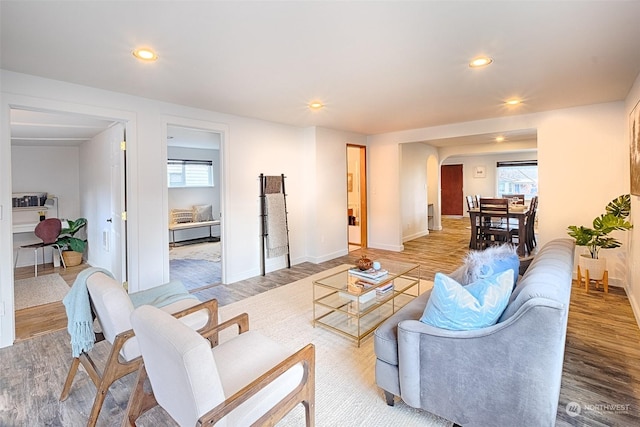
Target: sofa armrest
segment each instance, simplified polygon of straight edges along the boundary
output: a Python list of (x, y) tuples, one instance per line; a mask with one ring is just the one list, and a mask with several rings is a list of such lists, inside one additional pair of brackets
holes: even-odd
[(518, 420), (528, 419), (535, 425), (547, 425), (550, 418), (555, 419), (560, 388), (567, 317), (567, 306), (545, 298), (533, 298), (525, 303), (515, 315), (503, 322), (488, 328), (471, 331), (452, 331), (439, 329), (415, 320), (406, 320), (398, 324), (398, 348), (401, 397), (408, 405), (426, 410), (462, 425), (518, 425)]

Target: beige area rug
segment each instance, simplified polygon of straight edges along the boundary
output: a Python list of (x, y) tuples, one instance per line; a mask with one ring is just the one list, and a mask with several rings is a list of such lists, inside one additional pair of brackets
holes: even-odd
[(31, 278), (16, 280), (14, 283), (15, 307), (16, 310), (27, 308), (50, 303), (62, 300), (70, 288), (63, 278), (58, 274), (54, 273)]
[(170, 248), (169, 257), (170, 260), (177, 259), (201, 259), (215, 262), (219, 262), (221, 259), (221, 242), (208, 242), (206, 243), (202, 243), (179, 246)]
[[(451, 426), (452, 423), (429, 413), (409, 407), (403, 401), (397, 401), (394, 407), (386, 405), (382, 391), (375, 385), (375, 360), (372, 335), (364, 340), (358, 349), (355, 342), (326, 329), (313, 327), (312, 281), (344, 267), (338, 267), (304, 279), (220, 308), (222, 318), (226, 319), (246, 311), (250, 320), (250, 329), (258, 330), (295, 351), (310, 342), (316, 346), (316, 422), (317, 426), (404, 426)], [(304, 409), (299, 405), (280, 422), (277, 426), (304, 426)], [(432, 286), (432, 282), (423, 282), (421, 292)], [(229, 334), (221, 335), (222, 340), (227, 339)]]

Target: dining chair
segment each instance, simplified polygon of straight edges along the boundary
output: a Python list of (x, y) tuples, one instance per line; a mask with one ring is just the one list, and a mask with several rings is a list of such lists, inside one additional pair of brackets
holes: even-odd
[(538, 200), (538, 196), (533, 196), (530, 202), (529, 209), (526, 219), (526, 232), (527, 234), (525, 244), (526, 244), (527, 252), (531, 253), (537, 244), (535, 236), (535, 223), (537, 212)]
[(474, 208), (474, 197), (470, 195), (468, 195), (465, 197), (467, 205), (467, 209), (470, 210)]
[(507, 242), (512, 243), (512, 238), (517, 232), (517, 227), (512, 226), (509, 214), (509, 200), (502, 198), (480, 198), (480, 208), (479, 218), (480, 224), (479, 228), (480, 240), (480, 248), (485, 248), (492, 245)]
[[(304, 406), (307, 427), (315, 426), (315, 347), (311, 343), (294, 353), (267, 337), (255, 331), (249, 331), (249, 316), (244, 313), (208, 330), (197, 333), (161, 310), (151, 306), (140, 306), (131, 315), (131, 322), (141, 350), (143, 363), (139, 369), (137, 383), (127, 408), (126, 422), (131, 426), (135, 426), (136, 419), (142, 414), (141, 402), (146, 401), (150, 410), (151, 402), (156, 402), (181, 426), (195, 426), (214, 425), (220, 421), (227, 426), (253, 426), (274, 425), (300, 403)], [(237, 327), (239, 334), (219, 344), (206, 339), (211, 332), (216, 333), (229, 327)], [(148, 377), (152, 390), (144, 393), (144, 385)]]
[(472, 235), (470, 239), (469, 248), (472, 249), (477, 249), (477, 245), (479, 241), (479, 220), (477, 216), (470, 212), (474, 209), (477, 209), (476, 198), (471, 195), (466, 195), (465, 198), (467, 205), (467, 209), (470, 213), (470, 227)]
[(517, 204), (521, 204), (521, 205), (525, 204), (525, 195), (523, 194), (502, 194), (502, 198), (513, 200), (513, 199), (517, 199)]
[[(79, 366), (82, 365), (96, 387), (96, 393), (87, 423), (89, 427), (95, 426), (108, 390), (115, 381), (137, 370), (142, 362), (138, 342), (131, 329), (130, 314), (134, 309), (130, 296), (118, 282), (100, 271), (89, 275), (86, 284), (93, 318), (98, 322), (101, 331), (94, 333), (96, 342), (107, 341), (110, 345), (109, 354), (101, 372), (91, 355), (92, 351), (81, 352), (78, 357), (73, 357), (59, 400), (63, 401), (67, 399)], [(218, 308), (216, 299), (201, 303), (195, 299), (179, 299), (162, 307), (164, 311), (180, 318), (187, 328), (200, 329), (209, 328), (218, 323)], [(153, 288), (142, 292), (154, 292)]]
[(51, 247), (57, 249), (64, 268), (66, 268), (60, 247), (56, 242), (62, 229), (62, 223), (60, 219), (56, 218), (47, 218), (38, 223), (35, 228), (34, 233), (42, 242), (20, 246), (17, 251), (14, 263), (14, 269), (16, 268), (20, 249), (34, 249), (34, 273), (36, 278), (38, 274), (38, 250), (42, 248), (42, 255), (43, 263), (44, 265), (45, 251), (45, 247)]

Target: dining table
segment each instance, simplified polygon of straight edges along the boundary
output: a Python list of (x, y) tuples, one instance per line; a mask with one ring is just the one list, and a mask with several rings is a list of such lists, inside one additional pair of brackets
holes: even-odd
[[(518, 220), (518, 237), (517, 252), (519, 256), (526, 256), (526, 250), (527, 233), (526, 220), (528, 219), (529, 205), (516, 205), (517, 206), (509, 209), (508, 217)], [(478, 236), (480, 220), (480, 208), (473, 208), (468, 210), (470, 218), (471, 228), (470, 248), (474, 249), (478, 249)]]

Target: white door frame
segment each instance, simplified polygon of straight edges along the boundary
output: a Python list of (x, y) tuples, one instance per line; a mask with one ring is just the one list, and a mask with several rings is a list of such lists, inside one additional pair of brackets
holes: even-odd
[[(56, 112), (67, 114), (76, 114), (109, 120), (123, 122), (130, 146), (135, 148), (136, 122), (136, 117), (134, 113), (125, 111), (67, 102), (57, 101), (21, 95), (9, 94), (3, 94), (0, 103), (0, 169), (3, 175), (0, 185), (0, 251), (3, 255), (0, 259), (0, 348), (13, 345), (15, 338), (14, 282), (13, 261), (13, 244), (11, 198), (12, 191), (11, 168), (11, 148), (10, 111), (15, 108), (35, 111)], [(128, 181), (126, 190), (130, 198), (137, 197), (133, 193), (137, 187), (134, 181), (135, 175), (127, 171)], [(135, 158), (137, 154), (134, 149), (128, 152), (128, 165), (135, 164)], [(127, 222), (126, 226), (131, 235), (136, 235), (138, 226)], [(136, 243), (129, 240), (129, 248), (122, 256), (135, 254), (137, 248), (132, 248), (132, 243)]]
[[(228, 125), (224, 124), (201, 120), (190, 119), (182, 117), (165, 115), (161, 119), (162, 151), (162, 159), (168, 159), (167, 129), (169, 125), (206, 131), (220, 134), (220, 206), (221, 216), (220, 220), (221, 246), (221, 277), (222, 283), (226, 283), (227, 258), (226, 254), (227, 228), (225, 224), (227, 216), (226, 208), (227, 204), (227, 199), (226, 184), (228, 181), (228, 174), (226, 166), (229, 164), (227, 144), (229, 129)], [(168, 282), (170, 274), (169, 267), (169, 232), (164, 233), (163, 244), (163, 277), (165, 282)], [(168, 197), (168, 188), (166, 168), (166, 162), (163, 177), (164, 181), (163, 196), (163, 212), (166, 223), (165, 229), (168, 230), (169, 220)]]

